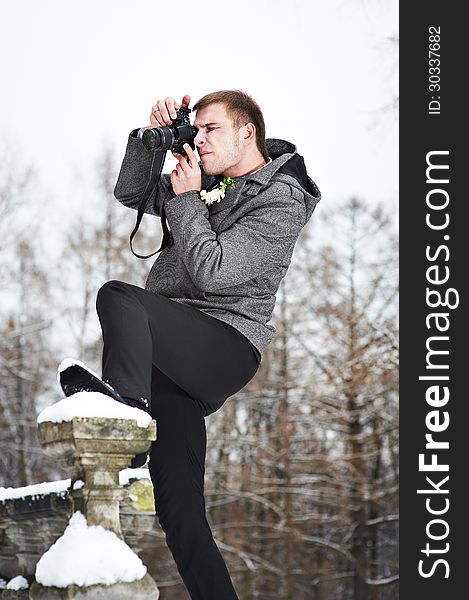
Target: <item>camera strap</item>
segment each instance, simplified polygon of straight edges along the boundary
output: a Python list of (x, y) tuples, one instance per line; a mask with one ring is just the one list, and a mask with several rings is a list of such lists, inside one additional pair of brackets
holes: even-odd
[(163, 231), (163, 240), (160, 248), (151, 254), (147, 255), (139, 255), (133, 250), (132, 241), (138, 229), (149, 201), (154, 200), (156, 195), (157, 188), (161, 175), (166, 155), (166, 152), (154, 151), (150, 169), (150, 175), (146, 186), (144, 190), (138, 207), (136, 223), (129, 240), (131, 250), (136, 257), (146, 259), (151, 257), (162, 250), (168, 245), (171, 238), (171, 235), (168, 229), (166, 221), (166, 217), (164, 209), (164, 203), (162, 204), (160, 214)]

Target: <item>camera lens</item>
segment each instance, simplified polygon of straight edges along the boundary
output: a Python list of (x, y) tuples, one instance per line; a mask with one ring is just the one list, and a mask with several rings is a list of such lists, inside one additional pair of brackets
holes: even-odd
[(174, 129), (171, 127), (163, 127), (159, 128), (154, 128), (146, 129), (143, 133), (142, 140), (143, 144), (147, 150), (158, 151), (165, 151), (171, 149), (175, 138), (174, 133)]
[(143, 132), (142, 139), (143, 144), (147, 150), (155, 150), (159, 144), (160, 138), (158, 130), (159, 129), (153, 128), (151, 129), (147, 129)]

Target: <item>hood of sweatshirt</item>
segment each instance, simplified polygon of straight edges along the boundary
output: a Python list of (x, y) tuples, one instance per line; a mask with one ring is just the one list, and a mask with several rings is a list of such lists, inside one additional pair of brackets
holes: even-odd
[[(297, 153), (296, 148), (292, 143), (280, 139), (270, 138), (266, 140), (266, 147), (272, 161), (256, 172), (240, 177), (251, 184), (257, 184), (259, 191), (273, 180), (278, 181), (282, 181), (290, 185), (295, 188), (303, 194), (306, 210), (306, 220), (309, 220), (317, 204), (321, 198), (321, 194), (315, 182), (309, 177), (303, 157)], [(207, 189), (213, 189), (223, 178), (223, 176), (209, 177)]]
[[(266, 147), (272, 161), (254, 173), (241, 176), (237, 179), (242, 180), (250, 186), (251, 193), (259, 192), (272, 181), (281, 181), (296, 189), (303, 198), (306, 210), (306, 222), (308, 221), (321, 197), (321, 193), (313, 180), (308, 175), (303, 157), (297, 153), (296, 148), (292, 143), (280, 139), (268, 138), (266, 142)], [(215, 176), (208, 176), (203, 173), (203, 185), (204, 189), (210, 190), (217, 186), (223, 179), (223, 175)], [(210, 212), (214, 214), (226, 210), (226, 205), (215, 204), (210, 206)], [(236, 198), (235, 204), (240, 199)]]
[(272, 180), (279, 181), (284, 181), (303, 193), (306, 207), (306, 216), (308, 221), (321, 197), (321, 194), (315, 182), (309, 177), (303, 157), (297, 153), (295, 145), (287, 141), (273, 138), (266, 139), (266, 147), (272, 162), (247, 178), (250, 181), (254, 178), (265, 185)]

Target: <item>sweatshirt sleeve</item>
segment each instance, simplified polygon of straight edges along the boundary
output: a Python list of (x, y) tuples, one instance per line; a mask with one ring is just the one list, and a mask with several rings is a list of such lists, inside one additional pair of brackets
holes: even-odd
[(198, 191), (188, 191), (165, 202), (166, 215), (179, 253), (195, 285), (203, 291), (213, 292), (245, 282), (280, 264), (289, 248), (294, 245), (305, 222), (305, 207), (303, 202), (295, 199), (290, 195), (277, 195), (272, 198), (272, 191), (268, 190), (258, 195), (266, 194), (265, 202), (259, 202), (258, 206), (244, 215), (228, 229), (219, 234), (214, 232), (209, 221), (209, 212)]
[[(150, 170), (155, 153), (145, 149), (140, 139), (136, 137), (138, 130), (133, 130), (129, 135), (125, 154), (114, 191), (114, 196), (125, 206), (130, 208), (137, 209), (143, 192), (148, 184), (150, 176)], [(145, 212), (157, 216), (161, 216), (161, 208), (165, 200), (175, 196), (174, 192), (171, 185), (169, 174), (162, 174), (158, 183), (152, 191)]]

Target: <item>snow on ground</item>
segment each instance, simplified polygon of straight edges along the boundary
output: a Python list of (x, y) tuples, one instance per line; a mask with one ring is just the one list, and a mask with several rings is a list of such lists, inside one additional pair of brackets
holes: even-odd
[(68, 525), (63, 534), (40, 559), (36, 566), (36, 580), (43, 585), (63, 588), (71, 585), (88, 586), (98, 584), (110, 585), (119, 582), (128, 582), (138, 580), (145, 576), (147, 569), (138, 556), (116, 534), (99, 526), (89, 526), (83, 514), (77, 510), (71, 518)]
[(6, 586), (6, 589), (11, 590), (15, 590), (28, 589), (29, 587), (28, 581), (22, 576), (17, 576), (10, 580)]
[(145, 411), (125, 405), (104, 394), (97, 392), (86, 392), (82, 391), (61, 400), (53, 405), (46, 408), (38, 415), (37, 422), (39, 423), (47, 421), (52, 422), (59, 422), (70, 421), (75, 417), (98, 417), (131, 420), (136, 420), (138, 427), (147, 428), (153, 418)]

